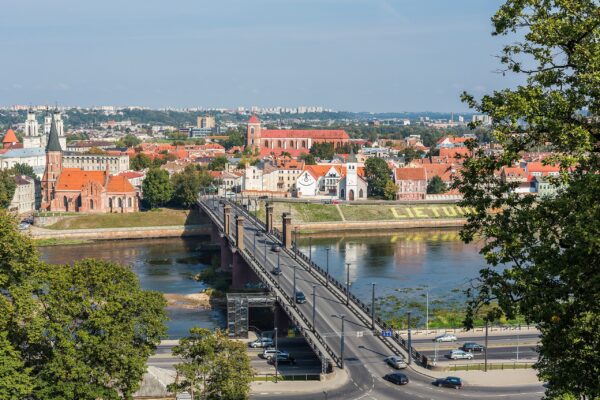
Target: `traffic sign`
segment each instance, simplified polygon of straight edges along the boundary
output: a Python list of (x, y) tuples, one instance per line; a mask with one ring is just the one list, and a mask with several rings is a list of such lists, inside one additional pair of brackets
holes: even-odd
[(381, 333), (382, 337), (391, 337), (393, 336), (393, 332), (390, 330), (383, 330)]

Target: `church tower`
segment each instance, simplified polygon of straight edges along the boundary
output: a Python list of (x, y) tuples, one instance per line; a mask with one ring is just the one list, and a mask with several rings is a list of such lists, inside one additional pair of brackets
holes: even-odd
[(39, 136), (39, 126), (36, 117), (35, 112), (31, 109), (29, 109), (27, 113), (27, 118), (25, 124), (25, 136), (34, 137), (35, 137)]
[(260, 150), (261, 146), (261, 122), (256, 115), (252, 115), (248, 122), (246, 147), (252, 149), (253, 153), (256, 149)]
[(354, 153), (353, 147), (351, 147), (351, 150), (347, 160), (346, 167), (345, 192), (345, 200), (354, 201), (358, 196), (358, 163), (356, 157)]
[(42, 187), (42, 207), (50, 210), (50, 206), (52, 201), (55, 187), (63, 168), (62, 165), (62, 149), (60, 143), (56, 121), (52, 118), (50, 130), (46, 147), (46, 165), (41, 185)]

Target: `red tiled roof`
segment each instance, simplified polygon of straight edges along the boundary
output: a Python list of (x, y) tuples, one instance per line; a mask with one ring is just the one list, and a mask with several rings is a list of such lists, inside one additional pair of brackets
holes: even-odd
[(144, 174), (140, 172), (130, 171), (125, 171), (127, 172), (122, 172), (117, 175), (119, 175), (124, 177), (128, 179), (130, 179), (142, 177), (144, 176)]
[(413, 168), (407, 167), (409, 168), (396, 168), (396, 172), (395, 175), (397, 180), (426, 180), (427, 177), (425, 168), (422, 167), (418, 168)]
[(94, 181), (104, 186), (105, 175), (105, 171), (85, 171), (75, 168), (64, 168), (60, 175), (56, 186), (56, 190), (73, 191), (80, 191), (86, 183), (90, 181)]
[(110, 176), (108, 182), (107, 189), (106, 187), (107, 192), (112, 193), (122, 193), (135, 192), (135, 190), (129, 181), (125, 176), (115, 175), (117, 176)]
[(261, 134), (261, 138), (281, 138), (285, 139), (296, 138), (329, 139), (349, 139), (349, 135), (343, 130), (262, 130)]
[(6, 133), (2, 141), (2, 143), (19, 143), (19, 141), (16, 136), (14, 132), (11, 128), (9, 128)]
[(545, 173), (554, 172), (558, 172), (560, 171), (560, 167), (556, 165), (546, 165), (541, 162), (529, 162), (527, 165), (527, 170), (530, 175), (532, 171), (533, 172), (540, 172)]
[(453, 159), (455, 159), (458, 155), (461, 159), (467, 157), (471, 155), (471, 151), (468, 148), (464, 147), (460, 147), (456, 148), (441, 148), (440, 151), (439, 156), (442, 157), (447, 157)]
[(247, 122), (247, 123), (252, 124), (260, 123), (260, 121), (257, 116), (253, 114)]

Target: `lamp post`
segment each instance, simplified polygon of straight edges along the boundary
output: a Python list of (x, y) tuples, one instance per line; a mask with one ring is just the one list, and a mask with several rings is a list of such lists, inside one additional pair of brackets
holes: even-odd
[(408, 337), (408, 364), (410, 365), (412, 361), (412, 343), (411, 328), (410, 324), (411, 320), (411, 313), (412, 312), (408, 311)]
[(347, 296), (346, 303), (347, 307), (349, 304), (349, 299), (350, 291), (349, 293), (350, 281), (350, 263), (346, 263), (347, 269), (347, 273), (346, 290)]
[(298, 226), (295, 226), (294, 229), (294, 237), (295, 235), (294, 244), (294, 255), (295, 259), (297, 259), (298, 251)]
[[(312, 261), (312, 237), (309, 236), (309, 261), (313, 262)], [(310, 267), (310, 262), (309, 265)]]
[(328, 246), (326, 249), (326, 287), (328, 287), (329, 277), (329, 253), (330, 249)]
[(315, 322), (316, 304), (316, 285), (314, 285), (312, 286), (313, 290), (312, 296), (313, 298), (312, 317), (312, 323), (313, 331), (317, 330), (316, 329), (315, 326)]
[(264, 264), (266, 267), (267, 263), (267, 238), (265, 234), (264, 247)]
[(274, 355), (275, 361), (275, 383), (279, 382), (278, 381), (278, 327), (276, 327), (274, 328), (275, 334), (275, 357)]
[(341, 325), (340, 346), (340, 366), (343, 370), (344, 366), (344, 325), (345, 317), (347, 317), (343, 314), (337, 315), (333, 314), (332, 317), (339, 317), (341, 320)]
[(293, 265), (293, 289), (294, 299), (296, 299), (296, 264), (295, 262)]
[(487, 372), (488, 366), (487, 347), (488, 349), (488, 320), (486, 317), (485, 334), (485, 339), (484, 358), (484, 372)]
[(426, 299), (426, 334), (430, 333), (429, 332), (429, 287), (427, 284)]
[(372, 283), (372, 296), (371, 315), (372, 322), (371, 325), (371, 329), (374, 329), (375, 308), (375, 283)]
[(280, 271), (281, 270), (280, 259), (280, 252), (278, 252), (277, 255), (277, 267)]

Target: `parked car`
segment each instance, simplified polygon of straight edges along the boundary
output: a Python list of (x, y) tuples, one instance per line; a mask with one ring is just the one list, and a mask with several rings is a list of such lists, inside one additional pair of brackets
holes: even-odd
[(399, 356), (394, 355), (388, 357), (384, 360), (387, 364), (396, 369), (402, 369), (407, 368), (407, 365), (403, 358)]
[(295, 299), (296, 303), (301, 304), (306, 303), (306, 299), (305, 294), (301, 291), (297, 291), (295, 295)]
[(263, 352), (263, 358), (268, 359), (269, 359), (275, 356), (276, 354), (288, 357), (290, 356), (288, 352), (281, 350), (277, 350), (274, 348), (268, 347), (270, 348), (266, 348)]
[(259, 348), (272, 347), (273, 345), (273, 341), (271, 338), (261, 337), (252, 342), (249, 343), (249, 346), (253, 348)]
[(274, 252), (279, 252), (281, 251), (281, 247), (279, 245), (273, 244), (271, 247), (271, 251)]
[(275, 364), (275, 360), (277, 360), (277, 364), (288, 364), (293, 365), (297, 364), (295, 358), (290, 355), (286, 355), (281, 354), (272, 357), (267, 361), (271, 364)]
[(281, 275), (282, 273), (282, 269), (279, 267), (274, 267), (271, 271), (273, 274), (277, 276), (277, 275)]
[(439, 387), (446, 387), (458, 389), (461, 389), (463, 385), (461, 379), (462, 378), (454, 377), (448, 377), (444, 378), (440, 378), (433, 382), (433, 384)]
[(18, 229), (21, 230), (27, 230), (30, 226), (31, 225), (27, 222), (22, 222), (18, 225)]
[(453, 342), (457, 341), (457, 337), (454, 335), (446, 333), (446, 334), (441, 335), (434, 338), (433, 341), (438, 342)]
[(386, 380), (397, 385), (405, 385), (409, 383), (409, 381), (408, 377), (404, 374), (400, 372), (394, 372), (389, 374), (388, 374), (383, 377)]
[(485, 350), (485, 346), (482, 345), (474, 342), (467, 342), (463, 344), (462, 349), (463, 350), (469, 352), (481, 352)]
[(463, 351), (464, 350), (453, 350), (446, 356), (449, 358), (453, 360), (460, 359), (466, 359), (470, 360), (473, 359), (474, 355), (472, 353)]

